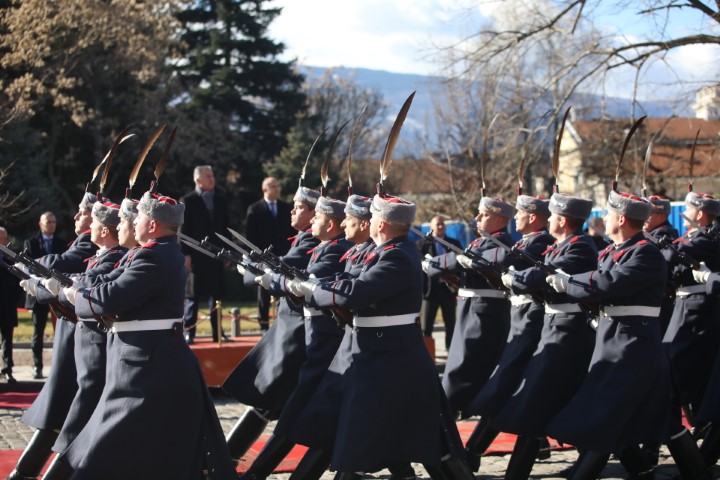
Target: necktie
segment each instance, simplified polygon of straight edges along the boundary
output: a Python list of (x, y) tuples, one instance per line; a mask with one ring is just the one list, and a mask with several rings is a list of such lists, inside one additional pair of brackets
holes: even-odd
[(269, 207), (270, 205), (270, 210), (273, 217), (276, 218), (277, 213), (276, 208), (276, 203), (274, 202), (270, 202)]
[(45, 249), (48, 254), (52, 253), (52, 239), (47, 239), (46, 237), (45, 242)]

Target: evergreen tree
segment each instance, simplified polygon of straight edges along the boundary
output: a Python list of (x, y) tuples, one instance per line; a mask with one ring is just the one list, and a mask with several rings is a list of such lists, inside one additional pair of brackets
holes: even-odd
[[(226, 132), (217, 132), (230, 136), (242, 158), (225, 160), (238, 162), (244, 167), (251, 167), (272, 160), (284, 145), (284, 137), (294, 123), (296, 113), (304, 109), (305, 96), (300, 89), (304, 78), (294, 70), (294, 62), (282, 62), (277, 58), (284, 50), (284, 45), (267, 37), (268, 26), (281, 12), (281, 8), (267, 8), (265, 0), (197, 0), (176, 16), (182, 25), (181, 38), (183, 46), (182, 59), (174, 65), (185, 90), (179, 107), (191, 111), (215, 110), (228, 117), (229, 121)], [(259, 176), (263, 172), (258, 168), (250, 168)], [(257, 181), (250, 174), (248, 181)]]

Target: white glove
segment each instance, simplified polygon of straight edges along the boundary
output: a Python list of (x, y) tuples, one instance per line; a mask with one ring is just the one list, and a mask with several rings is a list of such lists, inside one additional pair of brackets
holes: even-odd
[(512, 289), (512, 287), (514, 276), (514, 272), (515, 270), (513, 266), (510, 266), (508, 272), (502, 274), (501, 276), (501, 280), (504, 286), (509, 289)]
[(461, 265), (464, 269), (473, 269), (473, 262), (471, 258), (465, 255), (459, 255), (455, 258), (457, 259), (457, 263)]
[(20, 280), (19, 284), (28, 294), (33, 296), (37, 296), (37, 287), (36, 278), (31, 276), (29, 279)]
[(54, 296), (58, 296), (61, 286), (58, 280), (54, 278), (50, 277), (51, 278), (44, 279), (42, 282), (46, 289), (51, 292)]
[(559, 293), (563, 293), (567, 291), (567, 287), (570, 277), (570, 276), (561, 270), (557, 270), (555, 274), (546, 276), (546, 281), (555, 291)]
[(267, 290), (270, 286), (272, 282), (273, 275), (273, 271), (270, 269), (266, 269), (264, 274), (260, 275), (255, 278), (255, 283), (261, 286)]
[(423, 273), (424, 271), (427, 275), (429, 268), (430, 264), (430, 260), (428, 259), (426, 259), (421, 262)]
[(294, 279), (287, 284), (287, 285), (292, 294), (298, 297), (304, 297), (306, 301), (310, 300), (314, 291), (317, 286), (317, 283), (311, 280), (301, 281)]
[(700, 267), (697, 269), (692, 271), (693, 277), (696, 282), (701, 283), (706, 283), (710, 275), (711, 271), (704, 262), (700, 262)]
[(67, 297), (68, 301), (74, 305), (75, 305), (75, 294), (77, 293), (77, 289), (75, 285), (68, 287), (64, 287), (62, 288), (63, 294)]
[(246, 271), (245, 267), (241, 264), (237, 264), (237, 266), (236, 268), (239, 273), (244, 276), (246, 272)]

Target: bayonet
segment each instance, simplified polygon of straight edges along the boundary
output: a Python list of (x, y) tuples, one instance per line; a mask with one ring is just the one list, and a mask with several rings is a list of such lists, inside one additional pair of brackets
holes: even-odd
[(680, 213), (681, 217), (685, 220), (698, 231), (698, 233), (711, 239), (716, 241), (720, 241), (720, 235), (714, 230), (716, 229), (701, 226), (700, 224), (688, 217), (684, 213)]
[(262, 254), (262, 250), (254, 244), (241, 235), (240, 233), (230, 228), (228, 228), (228, 230), (233, 236), (251, 249), (251, 251), (257, 254)]

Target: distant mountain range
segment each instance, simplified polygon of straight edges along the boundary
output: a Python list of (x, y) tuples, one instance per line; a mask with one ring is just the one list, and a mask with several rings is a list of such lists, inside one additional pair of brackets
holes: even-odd
[[(428, 138), (434, 139), (434, 109), (431, 92), (439, 90), (443, 77), (396, 73), (384, 71), (359, 68), (349, 68), (337, 67), (332, 70), (338, 75), (353, 79), (358, 85), (380, 91), (389, 107), (388, 123), (392, 124), (395, 115), (409, 94), (416, 90), (415, 97), (404, 127), (404, 132), (426, 133)], [(577, 114), (576, 120), (591, 120), (599, 118), (601, 110), (605, 117), (616, 118), (628, 118), (632, 109), (632, 102), (627, 99), (607, 97), (602, 98), (578, 92), (573, 103), (580, 105), (599, 105), (594, 109), (585, 109)], [(683, 102), (684, 106), (679, 107), (677, 102), (667, 102), (653, 101), (651, 102), (640, 102), (636, 107), (636, 116), (643, 115), (664, 118), (674, 115), (682, 117), (694, 117), (694, 113), (687, 105), (691, 102)], [(321, 76), (328, 68), (300, 66), (301, 71), (311, 78)], [(403, 150), (400, 144), (397, 149)]]

